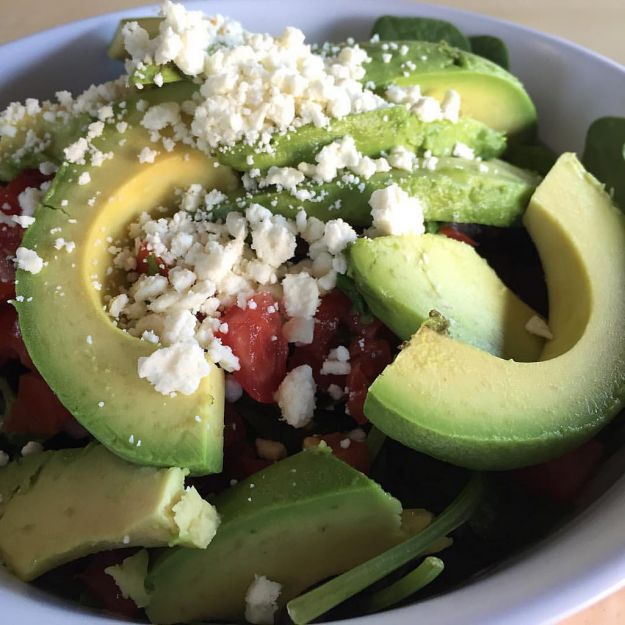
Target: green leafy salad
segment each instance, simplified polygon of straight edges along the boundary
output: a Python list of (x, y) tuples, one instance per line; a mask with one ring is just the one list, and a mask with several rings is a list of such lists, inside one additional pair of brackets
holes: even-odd
[(250, 32), (228, 17), (203, 14), (165, 0), (159, 17), (121, 21), (108, 51), (125, 68), (120, 77), (77, 95), (59, 91), (50, 101), (11, 102), (0, 115), (0, 429), (0, 561), (16, 577), (82, 604), (130, 620), (165, 624), (206, 622), (305, 623), (374, 613), (452, 589), (544, 535), (578, 508), (592, 490), (594, 474), (623, 440), (621, 411), (625, 403), (625, 218), (624, 119), (604, 118), (591, 124), (582, 161), (573, 153), (557, 155), (540, 142), (536, 109), (522, 83), (510, 71), (505, 42), (487, 34), (469, 37), (445, 21), (412, 17), (380, 16), (368, 40), (309, 44), (300, 30), (290, 26), (277, 36)]

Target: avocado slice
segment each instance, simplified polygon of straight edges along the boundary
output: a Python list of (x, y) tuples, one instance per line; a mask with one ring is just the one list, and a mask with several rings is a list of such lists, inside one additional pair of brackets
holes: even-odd
[(115, 456), (99, 445), (90, 445), (86, 448), (44, 452), (18, 460), (0, 470), (0, 558), (20, 579), (28, 581), (59, 565), (98, 551), (133, 546), (155, 547), (181, 544), (188, 547), (205, 548), (215, 534), (219, 519), (213, 507), (199, 496), (194, 488), (184, 489), (184, 479), (188, 471), (178, 468), (158, 469), (133, 465)]
[(287, 190), (234, 195), (213, 209), (213, 218), (224, 218), (230, 210), (241, 211), (251, 204), (260, 204), (274, 213), (294, 219), (300, 209), (304, 209), (309, 217), (315, 217), (325, 222), (337, 218), (336, 206), (340, 205), (340, 216), (354, 226), (370, 226), (372, 221), (369, 200), (374, 191), (394, 184), (398, 185), (411, 196), (419, 199), (423, 205), (425, 220), (477, 224), (508, 227), (519, 223), (531, 195), (539, 182), (538, 176), (495, 159), (487, 163), (451, 157), (442, 157), (433, 171), (422, 167), (409, 172), (398, 170), (376, 173), (368, 179), (338, 180), (321, 184), (310, 183), (298, 185), (298, 191), (310, 191), (315, 198), (308, 200), (298, 200)]
[(45, 102), (37, 113), (27, 114), (18, 122), (7, 126), (0, 134), (0, 181), (5, 182), (12, 181), (22, 170), (34, 168), (47, 161), (59, 165), (64, 159), (63, 150), (85, 133), (86, 128), (92, 120), (88, 114), (71, 115), (57, 110), (59, 108)]
[(372, 82), (377, 90), (382, 91), (392, 84), (403, 86), (419, 85), (423, 94), (442, 100), (447, 90), (454, 89), (460, 94), (462, 115), (481, 121), (494, 129), (507, 134), (516, 141), (526, 140), (534, 136), (536, 125), (536, 109), (530, 97), (519, 80), (497, 64), (477, 55), (452, 47), (445, 43), (435, 43), (420, 41), (397, 41), (398, 46), (406, 51), (384, 49), (384, 42), (361, 44), (372, 61), (365, 65), (366, 74), (362, 81)]
[(536, 313), (505, 286), (491, 267), (471, 246), (441, 235), (425, 234), (424, 235), (386, 236), (373, 239), (361, 238), (352, 244), (349, 253), (349, 270), (371, 311), (403, 340), (409, 339), (429, 317), (430, 311), (436, 310), (449, 321), (449, 332), (452, 337), (498, 356), (523, 361), (538, 360), (545, 340), (526, 331), (525, 325)]
[(345, 136), (352, 136), (358, 150), (366, 156), (376, 156), (398, 145), (423, 153), (428, 150), (435, 156), (450, 156), (457, 142), (463, 143), (473, 149), (475, 155), (484, 159), (496, 158), (505, 150), (506, 138), (500, 133), (473, 119), (462, 118), (456, 123), (447, 120), (424, 122), (400, 105), (351, 115), (332, 121), (328, 127), (319, 127), (309, 124), (287, 133), (273, 136), (267, 149), (240, 143), (216, 153), (221, 163), (239, 171), (248, 171), (252, 169), (267, 169), (272, 166), (295, 166), (303, 162), (314, 162), (315, 155), (326, 145)]
[[(231, 192), (238, 182), (227, 167), (214, 167), (214, 161), (199, 152), (179, 143), (172, 152), (162, 151), (153, 164), (139, 163), (138, 154), (149, 142), (148, 133), (140, 124), (143, 114), (134, 103), (128, 101), (127, 130), (121, 135), (114, 126), (108, 126), (94, 144), (103, 152), (115, 153), (98, 167), (63, 164), (25, 237), (23, 246), (35, 250), (47, 263), (39, 274), (17, 271), (18, 311), (22, 335), (34, 364), (64, 405), (98, 440), (119, 456), (140, 464), (184, 467), (201, 474), (221, 471), (224, 388), (223, 371), (215, 366), (193, 395), (163, 396), (137, 374), (138, 358), (151, 355), (156, 346), (135, 338), (115, 326), (104, 310), (106, 287), (116, 276), (106, 274), (112, 262), (106, 239), (120, 240), (128, 224), (141, 214), (163, 206), (173, 206), (176, 190), (197, 183)], [(149, 102), (181, 100), (189, 93), (185, 82), (143, 95)], [(54, 248), (59, 236), (77, 245), (73, 253)], [(85, 171), (91, 178), (87, 185), (78, 182)]]
[(147, 612), (151, 621), (163, 625), (199, 619), (215, 619), (220, 622), (243, 620), (246, 591), (257, 575), (263, 575), (283, 586), (277, 603), (281, 606), (306, 588), (328, 577), (349, 569), (405, 539), (400, 523), (401, 504), (372, 481), (333, 456), (327, 447), (315, 447), (290, 457), (252, 476), (218, 497), (215, 504), (223, 521), (218, 533), (206, 550), (177, 549), (166, 553), (156, 563), (145, 581), (151, 597)]
[(600, 183), (585, 171), (573, 153), (563, 154), (534, 194), (523, 220), (539, 251), (546, 274), (550, 304), (550, 326), (555, 338), (545, 345), (540, 362), (526, 363), (502, 360), (424, 325), (369, 389), (364, 413), (384, 433), (412, 448), (464, 467), (492, 470), (507, 469), (548, 460), (585, 441), (610, 420), (625, 405), (625, 336), (621, 330), (625, 311), (625, 218), (614, 206)]

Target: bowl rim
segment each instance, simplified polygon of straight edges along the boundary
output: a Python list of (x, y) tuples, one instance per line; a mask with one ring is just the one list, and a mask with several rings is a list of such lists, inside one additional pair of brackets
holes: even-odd
[[(497, 582), (505, 577), (520, 578), (524, 569), (531, 574), (531, 565), (545, 561), (551, 551), (573, 546), (576, 534), (591, 538), (590, 526), (608, 531), (611, 527), (609, 518), (625, 513), (625, 479), (621, 478), (590, 506), (546, 538), (502, 563), (486, 575), (466, 583), (450, 592), (383, 613), (385, 625), (404, 625), (419, 616), (429, 625), (451, 624), (450, 611), (467, 615), (466, 623), (520, 625), (530, 622), (550, 622), (576, 612), (625, 585), (625, 537), (618, 546), (623, 550), (613, 549), (615, 540), (600, 543), (605, 556), (598, 563), (600, 568), (587, 568), (558, 586), (530, 595), (531, 603), (519, 604), (519, 598), (511, 597), (512, 605), (484, 612), (485, 606), (470, 613), (464, 610), (480, 595), (502, 592)], [(625, 81), (625, 66), (601, 54), (566, 39), (506, 20), (455, 8), (404, 0), (390, 0), (378, 14), (384, 13), (387, 7), (405, 6), (406, 14), (431, 16), (444, 19), (477, 21), (486, 28), (493, 27), (550, 45), (555, 48), (586, 57), (622, 75)], [(22, 617), (21, 623), (33, 623), (42, 616), (49, 624), (70, 623), (70, 614), (76, 615), (75, 623), (95, 622), (112, 624), (122, 622), (59, 599), (1, 574), (0, 579), (0, 599), (5, 609), (13, 610), (9, 602), (19, 600), (24, 604), (14, 606)], [(154, 13), (159, 8), (154, 3), (133, 8), (124, 9), (58, 25), (0, 45), (0, 53), (9, 58), (20, 49), (48, 38), (61, 41), (70, 32), (79, 28), (85, 31), (119, 19)], [(185, 7), (227, 12), (227, 8), (254, 4), (254, 0), (222, 0), (210, 3), (206, 0), (186, 0)], [(354, 625), (373, 625), (381, 619), (378, 614), (342, 621)], [(363, 7), (379, 7), (379, 0), (360, 0), (354, 16), (361, 12)], [(263, 0), (262, 5), (284, 6), (283, 0)], [(320, 20), (330, 25), (334, 16), (330, 14)], [(332, 0), (341, 5), (350, 5), (349, 0)], [(303, 5), (306, 0), (295, 0), (295, 4)], [(49, 613), (56, 608), (58, 613)]]

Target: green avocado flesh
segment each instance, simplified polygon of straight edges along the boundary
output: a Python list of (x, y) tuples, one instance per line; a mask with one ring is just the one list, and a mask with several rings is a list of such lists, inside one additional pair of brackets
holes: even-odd
[(354, 139), (357, 149), (366, 156), (376, 156), (399, 145), (422, 153), (429, 150), (436, 156), (451, 156), (456, 143), (463, 143), (474, 150), (475, 155), (484, 159), (496, 158), (505, 150), (506, 142), (504, 135), (473, 119), (462, 118), (456, 123), (447, 120), (424, 122), (400, 105), (347, 116), (333, 121), (326, 127), (319, 127), (309, 124), (282, 135), (274, 135), (265, 151), (257, 146), (240, 143), (217, 154), (218, 161), (239, 171), (248, 171), (255, 168), (263, 170), (272, 167), (296, 166), (303, 162), (314, 162), (315, 155), (326, 145), (349, 135)]
[[(492, 160), (487, 163), (450, 157), (442, 157), (434, 170), (419, 168), (411, 172), (395, 170), (375, 174), (368, 179), (342, 180), (319, 184), (312, 183), (298, 185), (298, 191), (310, 191), (314, 197), (308, 200), (298, 200), (287, 190), (232, 196), (213, 210), (213, 218), (224, 218), (231, 210), (240, 211), (254, 203), (262, 205), (274, 213), (294, 219), (300, 209), (304, 209), (308, 217), (315, 217), (325, 222), (339, 216), (354, 226), (370, 226), (372, 221), (369, 200), (372, 192), (396, 183), (411, 196), (419, 199), (423, 207), (425, 220), (500, 226), (511, 226), (519, 223), (531, 195), (539, 181), (537, 176), (498, 160)], [(340, 213), (336, 208), (338, 202)]]
[[(107, 237), (117, 240), (124, 237), (127, 225), (143, 212), (154, 211), (157, 207), (174, 205), (176, 190), (194, 183), (231, 192), (237, 181), (227, 168), (213, 166), (214, 162), (202, 154), (180, 144), (171, 152), (162, 151), (153, 164), (139, 163), (138, 154), (149, 143), (148, 134), (138, 123), (142, 116), (129, 101), (126, 120), (130, 127), (122, 135), (109, 125), (94, 144), (104, 152), (112, 151), (116, 155), (98, 167), (64, 164), (55, 178), (42, 206), (38, 208), (35, 222), (27, 232), (22, 246), (35, 250), (47, 263), (38, 274), (17, 271), (17, 293), (21, 301), (17, 305), (21, 330), (28, 351), (38, 370), (65, 406), (94, 436), (116, 454), (139, 464), (187, 467), (195, 474), (221, 471), (224, 387), (223, 371), (214, 365), (194, 394), (171, 397), (158, 393), (149, 382), (137, 376), (138, 359), (152, 354), (156, 346), (135, 338), (114, 326), (104, 309), (107, 285), (116, 279), (107, 273), (112, 263)], [(154, 91), (144, 97), (172, 101), (182, 93), (174, 87)], [(61, 237), (77, 246), (72, 253), (55, 249), (55, 241)], [(77, 182), (82, 172), (89, 172), (90, 181), (82, 186)]]
[[(133, 465), (115, 456), (99, 445), (91, 445), (86, 448), (44, 452), (15, 461), (0, 471), (0, 559), (21, 579), (28, 581), (61, 564), (99, 551), (133, 546), (160, 547), (181, 544), (190, 547), (205, 547), (215, 533), (218, 518), (211, 505), (200, 498), (195, 489), (185, 490), (184, 481), (187, 471), (179, 468), (159, 469)], [(193, 525), (193, 533), (187, 530)]]
[(177, 549), (164, 554), (148, 575), (146, 586), (152, 597), (146, 611), (151, 621), (163, 625), (199, 619), (215, 619), (220, 622), (243, 620), (246, 592), (256, 575), (263, 575), (283, 586), (277, 603), (281, 606), (313, 584), (351, 568), (405, 539), (400, 523), (401, 504), (382, 490), (377, 484), (333, 456), (327, 448), (315, 448), (299, 453), (256, 474), (219, 496), (215, 503), (222, 520), (218, 533), (205, 551)]
[(546, 344), (539, 362), (525, 363), (503, 360), (423, 326), (393, 362), (370, 387), (364, 412), (373, 424), (389, 436), (414, 449), (464, 467), (492, 470), (507, 469), (548, 460), (588, 439), (623, 407), (625, 400), (625, 335), (622, 331), (622, 321), (625, 316), (625, 217), (616, 209), (600, 184), (586, 172), (573, 154), (563, 154), (535, 192), (523, 220), (538, 249), (545, 271), (550, 303), (550, 328), (555, 338)]
[(44, 105), (41, 112), (34, 115), (25, 115), (15, 128), (16, 132), (13, 137), (1, 136), (0, 141), (0, 181), (9, 182), (23, 170), (37, 168), (39, 164), (47, 161), (59, 165), (64, 159), (63, 149), (83, 135), (86, 128), (91, 121), (90, 115), (84, 114), (74, 116), (57, 114), (47, 110)]
[(523, 361), (533, 361), (538, 359), (544, 343), (543, 339), (529, 333), (525, 328), (527, 321), (537, 314), (506, 287), (486, 261), (470, 246), (442, 235), (424, 234), (425, 235), (386, 236), (373, 239), (359, 238), (349, 249), (349, 271), (372, 312), (378, 318), (403, 340), (408, 340), (428, 317), (431, 310), (436, 310), (450, 322), (450, 335), (456, 339), (484, 350), (497, 356)]
[[(399, 47), (405, 46), (405, 55), (398, 50), (383, 49), (384, 42), (362, 44), (372, 61), (364, 66), (366, 70), (364, 82), (372, 82), (379, 91), (392, 84), (403, 86), (419, 85), (423, 94), (442, 100), (447, 90), (454, 89), (461, 97), (461, 115), (481, 121), (494, 129), (505, 133), (516, 140), (527, 139), (534, 135), (536, 123), (536, 110), (531, 99), (518, 79), (498, 65), (482, 57), (450, 46), (444, 43), (434, 43), (419, 41), (397, 41)], [(383, 59), (391, 54), (390, 62), (385, 63)]]

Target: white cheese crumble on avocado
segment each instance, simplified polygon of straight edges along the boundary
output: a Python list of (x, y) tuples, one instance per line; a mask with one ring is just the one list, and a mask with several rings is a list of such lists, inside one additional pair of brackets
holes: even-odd
[(264, 576), (255, 575), (254, 580), (247, 590), (245, 598), (246, 605), (245, 610), (245, 619), (254, 625), (272, 625), (274, 622), (274, 617), (278, 608), (277, 604), (277, 600), (282, 590), (281, 584), (273, 581)]
[(18, 247), (16, 251), (16, 261), (18, 269), (20, 269), (35, 274), (39, 273), (43, 267), (43, 259), (33, 250), (23, 247)]

